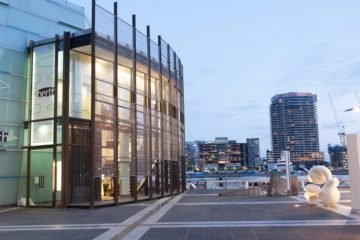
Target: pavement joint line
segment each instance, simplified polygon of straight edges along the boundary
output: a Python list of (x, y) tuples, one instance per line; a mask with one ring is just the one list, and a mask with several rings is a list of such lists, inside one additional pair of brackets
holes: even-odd
[(162, 206), (146, 218), (140, 223), (130, 231), (126, 234), (122, 234), (122, 238), (117, 238), (115, 239), (133, 240), (140, 239), (150, 228), (150, 226), (147, 226), (147, 223), (155, 223), (173, 207), (184, 195), (185, 194), (179, 194), (171, 199), (171, 200)]
[(219, 194), (187, 194), (183, 196), (187, 197), (190, 196), (190, 197), (197, 196), (219, 196)]
[[(139, 221), (148, 214), (152, 212), (155, 209), (160, 206), (165, 202), (169, 200), (168, 198), (162, 198), (157, 201), (151, 205), (137, 213), (131, 217), (128, 218), (119, 224), (119, 225), (120, 226), (111, 228), (107, 231), (101, 234), (92, 240), (108, 240), (116, 238), (122, 234), (124, 232), (129, 232), (128, 228)], [(121, 225), (128, 225), (125, 227), (121, 227)]]
[(0, 230), (4, 229), (15, 228), (24, 228), (22, 229), (30, 228), (34, 229), (49, 228), (53, 229), (54, 228), (76, 228), (91, 227), (95, 227), (108, 228), (115, 227), (120, 225), (121, 227), (121, 223), (100, 223), (98, 224), (59, 224), (39, 225), (6, 225), (0, 226)]
[(109, 230), (99, 235), (95, 238), (92, 240), (106, 240), (111, 239), (117, 235), (121, 232), (127, 227), (124, 226), (119, 226), (111, 228)]
[(252, 227), (275, 226), (332, 226), (355, 225), (360, 225), (360, 222), (356, 220), (285, 220), (283, 221), (237, 221), (203, 222), (168, 222), (143, 225), (152, 228), (182, 228), (211, 227)]
[(20, 227), (4, 229), (0, 229), (0, 232), (11, 232), (16, 231), (14, 232), (21, 231), (48, 231), (67, 230), (84, 230), (103, 229), (107, 229), (110, 227), (100, 226), (97, 227), (95, 226), (87, 227), (58, 227), (50, 228), (52, 227), (40, 228), (20, 228)]
[(158, 222), (162, 216), (164, 216), (179, 200), (185, 195), (179, 195), (174, 198), (167, 204), (164, 206), (158, 211), (144, 222), (146, 224), (150, 224)]
[(131, 217), (123, 221), (120, 225), (124, 225), (127, 227), (121, 228), (122, 227), (116, 228), (110, 228), (109, 230), (102, 234), (96, 237), (94, 240), (104, 240), (117, 239), (121, 239), (143, 223), (143, 222), (157, 211), (160, 209), (174, 197), (166, 197), (158, 200), (154, 203), (139, 212)]
[[(294, 204), (299, 203), (300, 200), (294, 200), (292, 201), (254, 201), (230, 202), (206, 202), (188, 203), (176, 203), (175, 205), (186, 205), (190, 206), (203, 205), (259, 205), (278, 204)], [(306, 201), (305, 200), (301, 200), (301, 203), (306, 203)]]
[(163, 198), (161, 199), (160, 199), (153, 204), (142, 210), (131, 217), (124, 220), (121, 224), (125, 225), (129, 225), (133, 224), (140, 219), (146, 214), (150, 211), (160, 206), (170, 200), (168, 199), (170, 198)]
[(11, 211), (20, 209), (20, 207), (12, 207), (14, 208), (9, 208), (2, 210), (0, 210), (0, 213), (3, 213)]
[(139, 239), (152, 227), (148, 226), (144, 226), (142, 225), (138, 227), (132, 231), (127, 235), (122, 239), (124, 240), (132, 240)]

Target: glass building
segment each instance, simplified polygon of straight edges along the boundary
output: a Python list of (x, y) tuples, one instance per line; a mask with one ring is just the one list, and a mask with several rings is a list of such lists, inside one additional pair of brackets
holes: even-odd
[(247, 138), (246, 141), (246, 166), (249, 168), (253, 168), (253, 169), (257, 168), (261, 165), (260, 152), (260, 143), (259, 138)]
[(272, 152), (272, 156), (275, 161), (278, 161), (281, 157), (281, 152), (285, 150), (290, 151), (291, 162), (295, 168), (302, 167), (311, 168), (312, 165), (323, 164), (324, 153), (319, 151), (319, 138), (317, 114), (317, 108), (316, 106), (317, 98), (316, 94), (306, 93), (291, 92), (277, 95), (271, 98), (270, 113)]
[[(159, 36), (156, 41), (150, 40), (150, 26), (145, 35), (136, 29), (136, 19), (134, 15), (131, 25), (118, 18), (116, 2), (113, 13), (108, 12), (93, 1), (91, 27), (80, 31), (66, 31), (49, 38), (30, 42), (28, 49), (29, 54), (27, 83), (24, 92), (26, 92), (24, 116), (19, 120), (23, 122), (23, 148), (20, 166), (20, 175), (18, 191), (18, 199), (26, 206), (47, 206), (58, 207), (79, 206), (92, 207), (110, 204), (115, 204), (171, 195), (185, 190), (184, 121), (183, 65), (174, 50)], [(2, 141), (9, 137), (2, 133), (0, 137)]]
[(67, 31), (75, 32), (87, 28), (85, 19), (84, 8), (63, 0), (0, 0), (0, 112), (0, 205), (7, 204), (16, 204), (18, 197), (19, 181), (23, 181), (27, 176), (20, 172), (22, 158), (26, 158), (26, 149), (23, 148), (25, 112), (26, 105), (28, 100), (27, 94), (29, 54), (27, 48), (30, 40), (40, 40), (55, 36), (55, 34)]

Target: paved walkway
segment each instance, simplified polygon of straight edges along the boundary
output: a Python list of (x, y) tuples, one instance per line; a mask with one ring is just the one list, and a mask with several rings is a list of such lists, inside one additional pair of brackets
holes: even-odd
[(218, 191), (197, 191), (193, 190), (183, 194), (177, 195), (171, 198), (166, 198), (155, 201), (135, 204), (101, 208), (93, 210), (75, 209), (46, 209), (12, 208), (0, 212), (0, 239), (64, 239), (68, 240), (77, 239), (94, 239), (98, 240), (117, 239), (141, 239), (145, 240), (156, 239), (194, 239), (198, 240), (205, 239), (245, 239), (249, 240), (270, 239), (278, 240), (285, 239), (318, 239), (335, 240), (360, 239), (360, 215), (351, 211), (348, 194), (343, 194), (344, 197), (336, 208), (328, 208), (307, 205), (303, 197), (221, 197), (217, 196)]

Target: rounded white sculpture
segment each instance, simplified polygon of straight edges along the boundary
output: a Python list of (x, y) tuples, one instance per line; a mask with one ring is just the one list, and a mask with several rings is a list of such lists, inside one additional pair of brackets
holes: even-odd
[[(309, 204), (315, 205), (319, 202), (325, 206), (335, 206), (340, 199), (340, 193), (337, 187), (339, 183), (338, 179), (333, 177), (330, 170), (323, 166), (313, 166), (308, 173), (308, 178), (310, 182), (315, 184), (308, 184), (304, 189), (305, 193), (304, 194), (305, 199), (307, 200)], [(321, 187), (318, 185), (325, 184)]]
[(323, 166), (319, 165), (317, 166), (313, 166), (308, 173), (308, 180), (313, 183), (316, 184), (321, 184), (325, 183), (327, 179), (331, 179), (332, 178), (332, 174), (330, 170)]
[(307, 200), (309, 204), (316, 205), (318, 202), (318, 193), (320, 192), (321, 188), (318, 186), (314, 184), (309, 184), (304, 188), (305, 192), (304, 195), (306, 200)]

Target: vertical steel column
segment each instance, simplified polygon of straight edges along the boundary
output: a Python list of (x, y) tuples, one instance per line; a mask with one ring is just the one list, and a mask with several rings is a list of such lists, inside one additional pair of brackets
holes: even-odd
[(170, 123), (170, 159), (169, 163), (170, 167), (170, 195), (174, 194), (173, 193), (174, 187), (174, 176), (173, 157), (173, 131), (173, 119), (172, 90), (171, 70), (170, 51), (170, 46), (171, 45), (167, 44), (167, 53), (168, 73), (168, 78), (169, 90), (168, 94), (169, 94), (168, 112)]
[(159, 160), (161, 164), (161, 177), (160, 181), (161, 185), (161, 197), (165, 196), (164, 195), (165, 188), (164, 183), (165, 166), (164, 165), (164, 126), (163, 122), (164, 118), (164, 113), (163, 94), (163, 90), (162, 69), (163, 71), (162, 62), (162, 58), (161, 41), (161, 37), (159, 34), (158, 39), (159, 59), (160, 68), (159, 71), (160, 91), (160, 113), (161, 119), (160, 123), (161, 133), (161, 159), (159, 159)]
[(53, 179), (52, 200), (52, 207), (56, 207), (56, 201), (57, 181), (57, 130), (57, 124), (58, 120), (57, 116), (57, 112), (58, 86), (58, 61), (59, 41), (59, 35), (55, 34), (55, 60), (54, 81), (54, 113), (53, 134)]
[(176, 187), (178, 193), (180, 188), (179, 184), (180, 176), (179, 166), (180, 160), (180, 152), (179, 129), (179, 107), (178, 109), (179, 103), (179, 95), (181, 94), (179, 89), (179, 81), (177, 71), (178, 73), (177, 62), (177, 56), (175, 52), (174, 53), (173, 55), (175, 79), (176, 84), (177, 98), (176, 100), (177, 106), (175, 106), (176, 114), (175, 113), (176, 118), (176, 122), (177, 130), (176, 128), (177, 146), (177, 167), (174, 173), (176, 177)]
[(68, 200), (67, 198), (68, 186), (67, 181), (68, 183), (69, 169), (69, 134), (69, 80), (70, 74), (69, 76), (70, 70), (70, 32), (64, 32), (63, 45), (63, 87), (62, 92), (63, 90), (62, 105), (62, 180), (61, 207), (66, 209)]
[(118, 204), (119, 192), (119, 187), (118, 183), (119, 179), (118, 158), (118, 128), (118, 94), (118, 74), (117, 76), (118, 68), (118, 29), (117, 25), (118, 13), (118, 7), (117, 2), (114, 2), (114, 47), (115, 45), (114, 54), (114, 76), (113, 74), (114, 80), (114, 101), (115, 109), (114, 113), (115, 117), (115, 122), (114, 143), (114, 166), (115, 170), (114, 193), (114, 200), (115, 204)]
[(185, 160), (185, 156), (182, 156), (181, 159), (181, 171), (182, 183), (181, 181), (182, 187), (182, 192), (186, 191), (186, 171)]
[(184, 81), (183, 70), (183, 66), (180, 60), (179, 64), (180, 70), (181, 87), (182, 99), (182, 112), (181, 110), (183, 128), (182, 145), (182, 186), (182, 190), (183, 192), (186, 191), (186, 165), (184, 149), (185, 141), (185, 114), (184, 95)]
[(96, 33), (95, 24), (96, 4), (96, 0), (92, 0), (92, 4), (91, 37), (91, 151), (90, 174), (90, 209), (94, 208), (95, 194), (95, 181), (94, 177), (95, 151), (95, 145), (94, 147), (96, 137), (95, 130), (95, 88), (96, 70), (96, 66), (95, 37)]
[(137, 66), (136, 68), (137, 63), (136, 59), (137, 55), (136, 50), (137, 52), (136, 45), (136, 15), (132, 15), (132, 34), (133, 54), (133, 59), (132, 80), (132, 86), (133, 94), (132, 101), (134, 105), (134, 129), (131, 144), (132, 146), (132, 159), (134, 159), (133, 167), (134, 167), (135, 172), (135, 176), (131, 176), (130, 182), (132, 182), (132, 184), (130, 184), (132, 196), (136, 202), (137, 200), (137, 88), (136, 84)]
[(149, 161), (149, 174), (148, 178), (149, 190), (149, 198), (152, 199), (152, 194), (153, 190), (152, 185), (152, 139), (153, 136), (152, 131), (152, 108), (151, 87), (151, 47), (150, 30), (150, 26), (147, 26), (147, 41), (148, 69), (148, 99), (149, 119), (149, 155), (148, 153)]
[(32, 105), (32, 99), (33, 93), (32, 95), (33, 73), (33, 58), (34, 52), (33, 54), (34, 48), (34, 43), (32, 40), (30, 43), (30, 65), (29, 70), (30, 68), (29, 74), (30, 78), (28, 79), (30, 80), (29, 85), (29, 94), (28, 119), (28, 133), (27, 154), (26, 175), (26, 207), (29, 207), (30, 203), (29, 198), (30, 200), (30, 177), (31, 171), (30, 173), (31, 155), (31, 131), (32, 123), (31, 125)]

